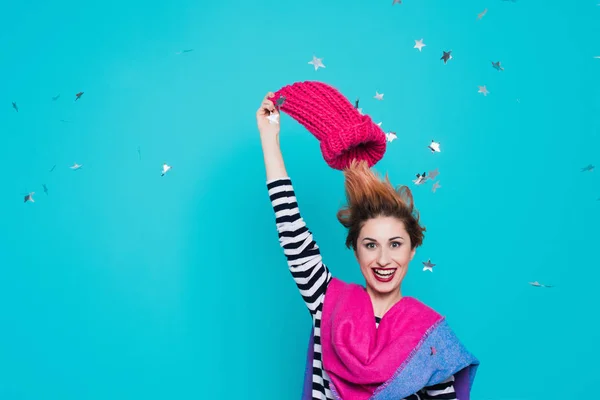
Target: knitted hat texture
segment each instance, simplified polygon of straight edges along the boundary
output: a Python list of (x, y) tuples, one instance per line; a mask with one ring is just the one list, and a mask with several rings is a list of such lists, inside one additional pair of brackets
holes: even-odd
[(367, 115), (361, 115), (351, 102), (332, 86), (320, 82), (306, 81), (288, 85), (275, 92), (274, 96), (270, 98), (279, 110), (284, 112), (301, 124), (319, 140), (322, 154), (325, 161), (332, 168), (341, 170), (349, 166), (353, 159), (366, 160), (370, 168), (376, 164), (384, 155), (386, 148), (386, 136), (382, 129)]

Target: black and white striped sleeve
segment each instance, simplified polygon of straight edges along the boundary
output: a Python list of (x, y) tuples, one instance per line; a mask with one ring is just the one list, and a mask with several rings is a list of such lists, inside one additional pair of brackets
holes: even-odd
[(281, 246), (287, 259), (288, 266), (303, 299), (311, 314), (315, 316), (320, 305), (323, 301), (327, 286), (331, 279), (331, 274), (323, 262), (319, 248), (300, 214), (294, 190), (290, 177), (266, 181), (270, 200), (274, 209), (279, 240)]
[(452, 376), (447, 379), (441, 383), (423, 388), (420, 393), (421, 393), (420, 398), (423, 400), (437, 400), (441, 399), (446, 400), (457, 400), (457, 396), (454, 387), (454, 376)]

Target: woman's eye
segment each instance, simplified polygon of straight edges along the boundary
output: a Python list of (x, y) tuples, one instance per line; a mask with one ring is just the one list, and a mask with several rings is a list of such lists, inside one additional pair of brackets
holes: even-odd
[(403, 243), (397, 242), (392, 242), (392, 246), (398, 248), (396, 247), (400, 247), (402, 244)]
[(368, 243), (367, 242), (366, 247), (370, 249), (374, 248), (375, 244), (373, 243)]

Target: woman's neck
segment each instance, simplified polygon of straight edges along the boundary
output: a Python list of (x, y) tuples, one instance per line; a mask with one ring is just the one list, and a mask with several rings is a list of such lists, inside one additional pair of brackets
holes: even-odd
[(401, 290), (395, 291), (385, 294), (377, 293), (367, 287), (367, 291), (371, 299), (374, 315), (381, 318), (402, 298)]

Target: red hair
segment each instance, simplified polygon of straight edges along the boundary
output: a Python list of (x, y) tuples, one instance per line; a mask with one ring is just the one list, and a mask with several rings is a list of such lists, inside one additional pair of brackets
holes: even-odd
[(414, 207), (412, 192), (407, 186), (401, 185), (394, 188), (390, 181), (387, 172), (384, 181), (370, 168), (366, 162), (353, 160), (349, 166), (343, 170), (345, 178), (345, 188), (347, 204), (338, 211), (337, 217), (340, 223), (348, 229), (346, 241), (346, 247), (356, 249), (358, 237), (365, 222), (369, 219), (379, 217), (393, 217), (403, 222), (411, 242), (411, 248), (419, 247), (423, 242), (426, 228), (420, 224), (418, 211)]

